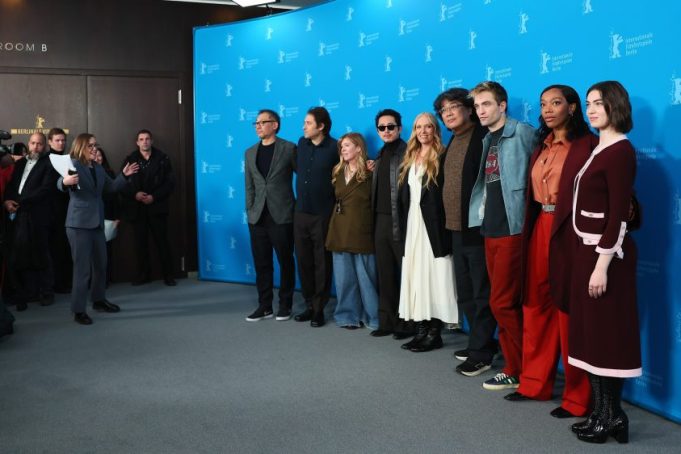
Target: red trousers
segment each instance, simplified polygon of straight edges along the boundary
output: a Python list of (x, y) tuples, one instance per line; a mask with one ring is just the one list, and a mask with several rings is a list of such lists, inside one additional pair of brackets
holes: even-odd
[(590, 400), (590, 385), (585, 371), (569, 365), (567, 360), (569, 315), (559, 310), (552, 302), (549, 286), (548, 265), (549, 246), (553, 215), (542, 211), (537, 220), (529, 243), (525, 298), (523, 306), (523, 321), (522, 373), (520, 375), (520, 386), (517, 391), (525, 396), (538, 400), (549, 400), (552, 396), (559, 354), (562, 353), (562, 357), (565, 374), (565, 385), (562, 398), (562, 408), (578, 416), (586, 415)]
[(498, 324), (498, 333), (500, 345), (506, 362), (503, 372), (510, 376), (518, 377), (521, 373), (522, 357), (522, 336), (523, 332), (522, 309), (520, 298), (521, 246), (521, 235), (516, 235), (496, 238), (485, 238), (485, 254), (491, 289), (490, 288), (489, 306)]

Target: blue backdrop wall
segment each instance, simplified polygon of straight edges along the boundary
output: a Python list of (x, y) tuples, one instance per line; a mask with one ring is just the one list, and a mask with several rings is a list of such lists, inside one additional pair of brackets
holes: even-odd
[(681, 122), (681, 26), (681, 3), (662, 0), (557, 0), (552, 2), (484, 0), (336, 0), (316, 7), (245, 22), (194, 29), (196, 173), (200, 275), (201, 279), (253, 283), (255, 278), (249, 245), (243, 177), (245, 149), (257, 141), (252, 124), (260, 108), (272, 108), (282, 116), (281, 136), (295, 142), (302, 133), (302, 121), (309, 106), (323, 105), (332, 113), (332, 136), (358, 130), (367, 137), (371, 155), (379, 148), (372, 117), (380, 108), (393, 107), (403, 114), (407, 138), (416, 113), (432, 110), (432, 100), (444, 89), (459, 86), (470, 88), (482, 80), (494, 79), (508, 88), (510, 115), (537, 126), (539, 92), (550, 83), (572, 84), (582, 96), (593, 82), (616, 78), (628, 88), (633, 101), (635, 126), (630, 136), (638, 155), (637, 191), (643, 206), (644, 226), (634, 234), (640, 250), (638, 276), (644, 376), (628, 382), (625, 392), (629, 400), (681, 422), (681, 279), (673, 277), (681, 270), (681, 188), (678, 133)]

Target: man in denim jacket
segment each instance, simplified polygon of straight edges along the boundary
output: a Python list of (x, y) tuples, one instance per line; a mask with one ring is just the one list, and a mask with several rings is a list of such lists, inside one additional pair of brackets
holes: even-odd
[(498, 323), (499, 340), (506, 363), (504, 369), (494, 377), (484, 382), (483, 388), (491, 390), (514, 389), (518, 387), (522, 360), (522, 308), (520, 298), (521, 248), (521, 233), (525, 212), (525, 197), (529, 158), (534, 148), (535, 130), (529, 125), (506, 116), (508, 97), (504, 88), (498, 82), (489, 81), (478, 84), (471, 92), (476, 111), (482, 126), (487, 126), (489, 131), (483, 139), (483, 152), (477, 178), (472, 191), (469, 212), (469, 227), (480, 226), (480, 232), (485, 238), (485, 254), (491, 286), (489, 305)]

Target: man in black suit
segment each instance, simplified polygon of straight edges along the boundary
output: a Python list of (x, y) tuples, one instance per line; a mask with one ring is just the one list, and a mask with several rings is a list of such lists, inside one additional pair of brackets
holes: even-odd
[(275, 112), (265, 108), (258, 113), (254, 126), (260, 141), (248, 149), (245, 154), (245, 172), (246, 202), (252, 251), (256, 274), (256, 284), (258, 292), (258, 308), (245, 319), (252, 322), (273, 317), (272, 303), (273, 297), (273, 270), (272, 249), (276, 252), (280, 270), (279, 308), (275, 320), (282, 321), (289, 320), (291, 316), (293, 294), (295, 283), (295, 273), (293, 229), (293, 214), (295, 203), (292, 184), (292, 178), (295, 166), (295, 145), (276, 136), (280, 128), (280, 116)]
[(137, 275), (131, 284), (140, 285), (150, 282), (151, 274), (149, 254), (148, 236), (150, 232), (158, 251), (165, 284), (169, 286), (175, 286), (173, 263), (170, 244), (168, 238), (168, 229), (169, 199), (174, 187), (174, 178), (169, 157), (160, 150), (152, 146), (153, 142), (152, 134), (149, 130), (143, 129), (138, 132), (136, 138), (137, 149), (127, 156), (122, 165), (121, 170), (129, 163), (139, 163), (139, 172), (130, 177), (130, 183), (123, 192), (127, 219), (133, 224), (138, 267)]
[(382, 337), (392, 334), (395, 339), (402, 339), (410, 336), (413, 331), (413, 323), (407, 323), (398, 317), (400, 287), (400, 270), (404, 247), (401, 237), (398, 210), (398, 185), (399, 167), (405, 153), (407, 144), (400, 136), (402, 129), (402, 119), (400, 113), (392, 109), (385, 109), (376, 114), (375, 123), (379, 137), (384, 143), (375, 162), (374, 175), (372, 182), (372, 203), (375, 216), (374, 228), (375, 232), (375, 243), (379, 288), (379, 328), (370, 333), (375, 337)]
[[(66, 234), (65, 224), (67, 208), (69, 201), (69, 191), (65, 192), (59, 191), (55, 185), (53, 200), (53, 222), (50, 234), (50, 252), (53, 264), (54, 278), (54, 289), (55, 293), (71, 293), (73, 264), (71, 254), (70, 246)], [(66, 146), (67, 136), (64, 130), (60, 128), (52, 128), (48, 133), (47, 138), (49, 149), (49, 153), (60, 155), (67, 154)]]
[(15, 296), (17, 311), (26, 310), (28, 301), (37, 290), (42, 305), (48, 305), (54, 302), (52, 265), (48, 245), (49, 231), (53, 215), (53, 200), (54, 188), (58, 177), (49, 160), (48, 153), (44, 152), (46, 145), (46, 136), (41, 133), (35, 133), (30, 136), (28, 144), (28, 155), (16, 163), (12, 178), (5, 192), (4, 206), (12, 223), (12, 231), (8, 261), (8, 268), (14, 274), (16, 289)]

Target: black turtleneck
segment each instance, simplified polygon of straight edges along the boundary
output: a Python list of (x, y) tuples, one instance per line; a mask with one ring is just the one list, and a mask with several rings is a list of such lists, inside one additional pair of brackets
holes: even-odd
[(376, 177), (377, 179), (376, 212), (382, 214), (392, 215), (391, 193), (390, 182), (390, 164), (392, 157), (402, 142), (399, 138), (394, 141), (384, 145), (380, 152), (380, 163)]

